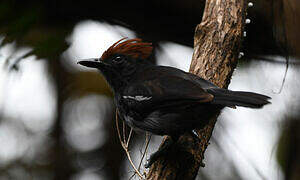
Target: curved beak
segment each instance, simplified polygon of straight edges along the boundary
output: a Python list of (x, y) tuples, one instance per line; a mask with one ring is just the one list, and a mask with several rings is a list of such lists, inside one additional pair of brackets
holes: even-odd
[(92, 68), (98, 68), (103, 66), (107, 66), (108, 65), (100, 60), (101, 59), (96, 58), (93, 58), (89, 59), (84, 59), (77, 62), (77, 64), (81, 64), (80, 65)]

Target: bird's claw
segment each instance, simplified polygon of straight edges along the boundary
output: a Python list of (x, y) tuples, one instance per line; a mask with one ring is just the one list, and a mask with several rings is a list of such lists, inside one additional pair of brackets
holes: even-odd
[(150, 168), (153, 163), (158, 159), (155, 155), (156, 154), (154, 154), (149, 157), (151, 158), (149, 158), (144, 166), (146, 168)]
[(143, 166), (146, 168), (150, 168), (152, 164), (151, 162), (150, 164), (150, 160), (147, 160), (146, 164)]
[[(149, 159), (148, 158), (146, 165), (145, 163), (145, 168), (147, 168), (151, 167), (152, 164), (156, 161), (162, 156), (166, 155), (168, 151), (174, 142), (175, 141), (171, 138), (170, 138), (168, 139), (167, 139), (160, 149), (151, 155)], [(179, 138), (176, 138), (176, 142), (177, 140)]]

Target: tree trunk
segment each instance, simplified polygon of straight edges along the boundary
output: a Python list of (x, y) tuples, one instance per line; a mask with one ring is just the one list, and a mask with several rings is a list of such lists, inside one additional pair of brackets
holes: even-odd
[[(206, 3), (202, 21), (196, 28), (194, 39), (194, 52), (190, 68), (190, 72), (212, 82), (218, 86), (224, 88), (228, 88), (233, 71), (236, 66), (240, 47), (241, 44), (246, 12), (246, 0), (207, 0)], [(204, 166), (203, 160), (205, 152), (219, 113), (217, 113), (214, 118), (210, 119), (208, 124), (202, 129), (196, 131), (201, 139), (199, 142), (195, 142), (192, 137), (187, 134), (181, 137), (174, 147), (169, 152), (167, 156), (161, 158), (152, 165), (147, 175), (147, 179), (156, 180), (169, 179), (195, 179), (200, 166)], [(166, 137), (163, 142), (164, 144)]]

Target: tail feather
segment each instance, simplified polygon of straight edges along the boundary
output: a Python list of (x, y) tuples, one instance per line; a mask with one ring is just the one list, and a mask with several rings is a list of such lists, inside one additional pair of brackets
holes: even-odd
[(267, 101), (271, 98), (270, 97), (260, 94), (250, 92), (238, 91), (232, 91), (224, 89), (213, 89), (212, 92), (213, 96), (214, 94), (214, 99), (212, 103), (227, 106), (232, 107), (236, 106), (240, 106), (254, 108), (260, 108), (264, 106), (265, 105), (270, 103), (270, 101)]

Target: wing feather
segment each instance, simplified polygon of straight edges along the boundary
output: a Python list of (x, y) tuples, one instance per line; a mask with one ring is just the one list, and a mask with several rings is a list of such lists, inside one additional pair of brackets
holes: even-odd
[(149, 80), (145, 81), (139, 81), (128, 86), (123, 92), (122, 97), (126, 100), (128, 105), (133, 109), (137, 111), (145, 113), (153, 111), (156, 109), (171, 107), (182, 106), (188, 106), (203, 103), (207, 103), (212, 101), (214, 97), (213, 95), (203, 90), (199, 84), (193, 82), (179, 77), (173, 76), (169, 76), (165, 77)]

